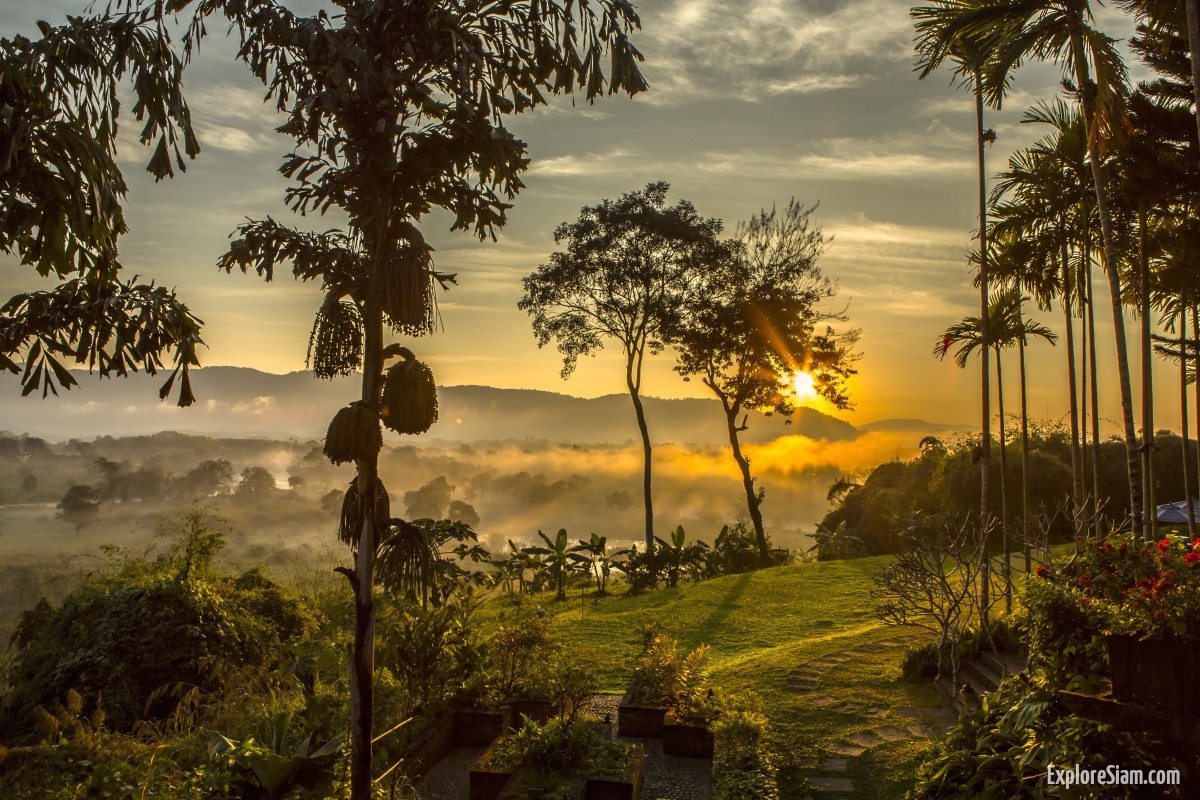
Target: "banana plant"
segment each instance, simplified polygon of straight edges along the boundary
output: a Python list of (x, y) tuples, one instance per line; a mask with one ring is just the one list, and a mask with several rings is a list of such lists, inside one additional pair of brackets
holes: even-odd
[(698, 541), (690, 545), (685, 545), (686, 535), (683, 525), (679, 525), (671, 534), (671, 542), (669, 543), (656, 536), (663, 566), (667, 577), (668, 587), (672, 588), (677, 586), (680, 576), (686, 571), (697, 571), (706, 559), (706, 554), (710, 548), (704, 541)]
[(527, 553), (543, 556), (543, 568), (546, 575), (553, 583), (557, 590), (556, 600), (567, 600), (566, 585), (572, 573), (579, 571), (581, 566), (589, 564), (589, 560), (575, 552), (568, 545), (568, 535), (565, 528), (560, 530), (553, 541), (539, 529), (538, 534), (546, 544), (546, 547), (528, 547), (523, 550)]
[(614, 557), (628, 553), (628, 550), (621, 550), (610, 553), (607, 549), (607, 538), (592, 532), (589, 540), (580, 540), (578, 545), (571, 548), (572, 552), (585, 553), (590, 561), (591, 569), (596, 578), (599, 596), (607, 596), (606, 583), (612, 569)]

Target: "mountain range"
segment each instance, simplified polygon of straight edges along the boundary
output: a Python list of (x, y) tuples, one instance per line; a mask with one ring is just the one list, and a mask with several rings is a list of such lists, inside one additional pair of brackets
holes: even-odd
[[(18, 397), (14, 378), (1, 381), (0, 428), (54, 440), (151, 434), (169, 430), (223, 437), (302, 438), (321, 437), (337, 409), (360, 395), (358, 375), (322, 381), (306, 371), (279, 375), (242, 367), (208, 367), (193, 371), (193, 388), (199, 400), (186, 410), (158, 399), (158, 389), (166, 376), (137, 374), (124, 379), (102, 379), (77, 371), (80, 387), (41, 400), (38, 396)], [(439, 387), (439, 422), (422, 438), (458, 441), (527, 439), (585, 444), (636, 441), (639, 437), (630, 397), (622, 393), (587, 399), (544, 391), (466, 385)], [(723, 413), (716, 399), (663, 399), (646, 397), (643, 402), (652, 440), (656, 443), (716, 445), (728, 442)], [(853, 425), (813, 409), (800, 407), (790, 421), (751, 412), (742, 441), (761, 442), (792, 434), (830, 441), (851, 440), (862, 432)], [(904, 420), (906, 430), (946, 428), (925, 422)]]

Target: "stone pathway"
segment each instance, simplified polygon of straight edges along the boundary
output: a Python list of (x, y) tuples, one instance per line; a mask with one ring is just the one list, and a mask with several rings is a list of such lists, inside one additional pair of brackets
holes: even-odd
[[(711, 800), (711, 761), (707, 759), (685, 758), (663, 754), (661, 739), (627, 738), (623, 741), (643, 744), (645, 759), (642, 797), (651, 800)], [(425, 800), (466, 800), (469, 795), (469, 774), (471, 767), (484, 751), (484, 747), (461, 747), (452, 749), (417, 785), (418, 794)], [(607, 715), (615, 724), (618, 718), (617, 708), (621, 695), (605, 694), (591, 697), (584, 706), (586, 710), (603, 720)]]
[(847, 773), (852, 759), (882, 744), (916, 738), (928, 738), (947, 731), (956, 717), (952, 709), (940, 706), (885, 709), (829, 696), (820, 689), (821, 678), (827, 670), (863, 656), (882, 653), (894, 648), (922, 641), (923, 636), (907, 634), (829, 654), (800, 665), (788, 673), (784, 680), (789, 691), (805, 699), (813, 706), (880, 721), (826, 745), (821, 757), (800, 759), (799, 765), (807, 772), (810, 785), (819, 792), (849, 794), (856, 792), (853, 780)]

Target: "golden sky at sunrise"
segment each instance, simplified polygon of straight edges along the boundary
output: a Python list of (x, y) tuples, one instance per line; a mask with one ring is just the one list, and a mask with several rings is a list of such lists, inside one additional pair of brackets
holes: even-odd
[[(821, 264), (837, 282), (852, 325), (862, 329), (860, 373), (851, 387), (856, 410), (838, 415), (857, 423), (900, 416), (959, 423), (976, 419), (978, 369), (962, 371), (929, 355), (938, 332), (979, 307), (964, 255), (972, 246), (975, 181), (973, 102), (968, 92), (953, 87), (948, 71), (920, 82), (914, 73), (909, 3), (896, 0), (648, 0), (639, 4), (644, 29), (636, 38), (652, 90), (634, 99), (610, 97), (590, 107), (567, 98), (511, 121), (513, 130), (528, 142), (532, 165), (500, 241), (479, 243), (466, 234), (448, 232), (450, 219), (434, 213), (422, 223), (440, 270), (458, 273), (459, 287), (440, 297), (443, 331), (409, 345), (430, 363), (440, 383), (536, 388), (589, 397), (623, 391), (620, 354), (612, 350), (582, 362), (569, 382), (559, 380), (559, 357), (553, 349), (538, 351), (526, 315), (516, 309), (522, 279), (553, 252), (553, 227), (577, 216), (580, 208), (663, 179), (672, 183), (671, 200), (690, 199), (702, 215), (724, 218), (727, 227), (776, 202), (821, 203), (815, 217), (833, 241)], [(238, 365), (274, 372), (301, 370), (320, 289), (284, 280), (265, 286), (255, 277), (218, 274), (214, 264), (228, 244), (228, 235), (244, 218), (269, 215), (291, 222), (277, 168), (290, 143), (271, 129), (279, 123), (261, 101), (263, 90), (215, 36), (189, 71), (185, 87), (204, 151), (184, 175), (156, 186), (142, 170), (149, 154), (133, 145), (123, 152), (131, 187), (127, 212), (131, 229), (122, 246), (127, 270), (175, 287), (205, 323), (205, 365)], [(1060, 91), (1056, 68), (1028, 64), (1018, 72), (1003, 112), (988, 115), (1000, 139), (988, 152), (992, 172), (1003, 170), (1008, 154), (1044, 134), (1018, 121), (1027, 107)], [(1042, 345), (1031, 348), (1030, 409), (1036, 417), (1062, 419), (1066, 413), (1063, 353)], [(34, 21), (83, 11), (83, 0), (7, 0), (0, 9), (3, 35), (32, 31)], [(679, 380), (668, 352), (651, 363), (643, 391), (656, 397), (701, 396), (704, 387)], [(0, 273), (0, 296), (39, 287), (31, 270), (12, 264)], [(1121, 38), (1132, 30), (1128, 19), (1113, 9), (1098, 8), (1097, 27)], [(1061, 310), (1038, 311), (1035, 318), (1061, 332)], [(7, 379), (0, 406), (20, 401), (15, 379)], [(1171, 391), (1163, 391), (1160, 412), (1171, 428)], [(338, 227), (338, 218), (300, 220), (314, 228)], [(1117, 417), (1116, 390), (1110, 388), (1105, 415)], [(1110, 383), (1115, 370), (1102, 366), (1101, 379)], [(1016, 377), (1008, 390), (1015, 410)], [(1111, 350), (1111, 332), (1099, 332)]]

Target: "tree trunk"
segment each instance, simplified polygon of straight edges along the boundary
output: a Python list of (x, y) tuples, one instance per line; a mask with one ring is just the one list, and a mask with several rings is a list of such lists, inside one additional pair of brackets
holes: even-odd
[[(1025, 358), (1025, 340), (1023, 334), (1018, 341), (1021, 407), (1022, 467), (1022, 520), (1021, 529), (1023, 549), (1023, 566), (1026, 579), (1031, 575), (1032, 564), (1029, 531), (1029, 441), (1027, 398), (1027, 378)], [(1023, 320), (1019, 311), (1019, 323), (1023, 326)]]
[(1150, 311), (1150, 275), (1146, 247), (1146, 232), (1147, 216), (1144, 203), (1138, 202), (1140, 302), (1141, 318), (1141, 368), (1142, 436), (1141, 459), (1143, 494), (1143, 535), (1146, 541), (1156, 540), (1157, 527), (1156, 510), (1154, 503), (1153, 454), (1155, 446), (1153, 415), (1152, 350)]
[[(378, 453), (357, 462), (357, 486), (363, 523), (351, 582), (355, 595), (354, 637), (350, 675), (351, 800), (371, 800), (373, 776), (372, 755), (373, 723), (373, 678), (375, 629), (374, 568), (379, 536), (375, 523), (376, 482), (378, 471)], [(379, 385), (383, 364), (383, 325), (380, 299), (382, 278), (382, 241), (376, 241), (376, 257), (372, 266), (363, 311), (364, 341), (362, 401), (378, 418), (380, 389)]]
[(647, 554), (652, 553), (654, 546), (654, 516), (652, 498), (652, 447), (640, 394), (640, 389), (642, 366), (642, 352), (634, 353), (634, 348), (630, 347), (627, 356), (626, 371), (627, 385), (635, 410), (638, 425), (642, 440), (644, 458), (643, 485), (645, 516), (645, 537)]
[(1078, 406), (1077, 372), (1072, 308), (1073, 302), (1072, 285), (1065, 239), (1061, 247), (1062, 265), (1061, 270), (1064, 287), (1063, 302), (1066, 346), (1068, 363), (1068, 378), (1069, 412), (1071, 438), (1070, 449), (1072, 477), (1072, 514), (1075, 536), (1081, 535), (1082, 503), (1084, 491), (1082, 471)]
[(1104, 538), (1103, 510), (1101, 504), (1099, 467), (1100, 463), (1100, 442), (1097, 359), (1096, 353), (1095, 308), (1092, 274), (1091, 250), (1089, 241), (1090, 231), (1085, 221), (1084, 230), (1083, 259), (1087, 296), (1087, 333), (1090, 370), (1091, 419), (1092, 431), (1092, 484), (1090, 510), (1095, 536), (1098, 542)]
[(1107, 193), (1101, 169), (1098, 135), (1095, 129), (1094, 87), (1090, 79), (1087, 59), (1082, 36), (1082, 21), (1077, 8), (1068, 22), (1076, 75), (1076, 82), (1080, 92), (1088, 141), (1089, 161), (1098, 208), (1104, 251), (1104, 266), (1109, 282), (1122, 412), (1122, 425), (1126, 448), (1132, 528), (1136, 531), (1141, 529), (1141, 513), (1143, 488), (1141, 484), (1140, 461), (1135, 425), (1129, 362), (1124, 321), (1120, 277), (1113, 240)]
[(1009, 538), (1007, 506), (1007, 476), (1006, 443), (1001, 355), (998, 349), (996, 353), (997, 393), (999, 416), (1000, 485), (1001, 501), (1001, 533), (1004, 568), (1005, 606), (1006, 613), (1011, 613), (1012, 588), (1011, 575), (1011, 556)]
[(722, 399), (726, 417), (728, 435), (734, 458), (741, 472), (749, 511), (754, 529), (756, 542), (759, 552), (760, 567), (772, 566), (761, 513), (759, 498), (755, 491), (754, 480), (750, 473), (749, 460), (743, 455), (740, 445), (738, 433), (746, 428), (737, 424), (736, 418), (740, 409), (735, 406), (730, 406)]
[(1184, 488), (1184, 498), (1187, 503), (1187, 514), (1189, 538), (1194, 540), (1196, 534), (1195, 515), (1192, 500), (1193, 495), (1192, 491), (1189, 426), (1189, 412), (1187, 392), (1187, 359), (1185, 354), (1187, 349), (1186, 327), (1187, 317), (1187, 309), (1183, 302), (1183, 292), (1181, 288), (1179, 317), (1180, 383), (1180, 400), (1183, 480)]
[(990, 558), (988, 544), (991, 524), (989, 504), (990, 464), (990, 387), (989, 288), (987, 226), (985, 147), (985, 130), (983, 126), (983, 83), (981, 70), (977, 67), (974, 71), (977, 132), (978, 187), (980, 262), (980, 293), (981, 303), (980, 326), (981, 382), (981, 404), (982, 408), (980, 476), (981, 481), (980, 532), (982, 559), (980, 575), (980, 623), (982, 632), (987, 635), (989, 627), (990, 593)]

